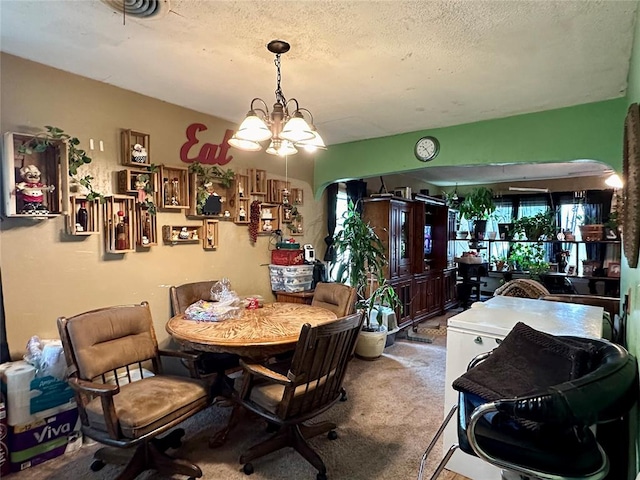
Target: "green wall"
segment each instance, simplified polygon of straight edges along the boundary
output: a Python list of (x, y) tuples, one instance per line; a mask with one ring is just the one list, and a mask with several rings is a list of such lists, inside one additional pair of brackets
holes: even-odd
[[(334, 145), (317, 157), (314, 178), (314, 188), (317, 196), (329, 184), (339, 180), (368, 177), (414, 170), (426, 167), (484, 164), (493, 163), (540, 163), (568, 161), (578, 159), (600, 160), (621, 172), (622, 129), (627, 103), (625, 98), (606, 101), (529, 114), (361, 141)], [(417, 138), (429, 134), (439, 139), (440, 151), (435, 160), (426, 164), (417, 160), (412, 152)]]
[[(626, 259), (623, 254), (621, 277), (621, 296), (627, 294), (629, 299), (629, 315), (627, 321), (627, 343), (629, 351), (638, 358), (640, 351), (639, 339), (640, 335), (640, 308), (637, 303), (640, 301), (640, 269), (636, 268), (635, 269), (629, 268)], [(628, 104), (640, 102), (640, 10), (636, 16), (634, 39), (628, 79), (628, 84), (626, 100)], [(638, 437), (638, 433), (640, 430), (640, 425), (636, 409), (635, 416), (635, 426), (634, 437), (636, 440), (635, 450), (636, 456), (633, 473), (639, 472), (638, 461), (640, 457), (640, 443)]]

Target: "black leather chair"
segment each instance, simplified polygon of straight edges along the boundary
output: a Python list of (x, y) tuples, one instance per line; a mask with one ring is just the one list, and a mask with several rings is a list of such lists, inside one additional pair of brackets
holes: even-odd
[[(457, 448), (468, 454), (476, 456), (504, 470), (530, 479), (559, 480), (623, 478), (619, 472), (608, 477), (611, 468), (610, 455), (618, 453), (619, 446), (605, 438), (605, 445), (600, 439), (601, 430), (607, 431), (607, 424), (618, 422), (626, 415), (636, 401), (638, 386), (637, 362), (623, 347), (604, 340), (573, 337), (553, 337), (519, 323), (497, 348), (474, 359), (465, 374), (454, 381), (453, 385), (459, 392), (459, 402), (452, 409), (422, 457), (418, 478), (423, 477), (426, 460), (447, 424), (457, 411), (459, 444), (451, 446), (431, 477), (432, 480), (438, 477)], [(526, 351), (529, 340), (535, 340), (529, 354), (520, 355), (517, 350)], [(618, 471), (626, 471), (626, 462), (618, 461)], [(626, 428), (620, 428), (618, 442), (626, 433)], [(511, 393), (499, 399), (501, 388)], [(598, 435), (591, 429), (596, 424)], [(556, 381), (565, 376), (565, 381)]]

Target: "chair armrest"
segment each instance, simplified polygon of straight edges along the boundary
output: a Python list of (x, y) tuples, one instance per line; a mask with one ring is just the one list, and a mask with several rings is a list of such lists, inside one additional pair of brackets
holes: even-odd
[(158, 352), (160, 356), (178, 358), (184, 361), (184, 365), (189, 371), (192, 378), (198, 379), (202, 378), (196, 366), (196, 363), (202, 353), (194, 353), (186, 351), (178, 350), (164, 350), (160, 349)]
[(118, 385), (114, 384), (107, 384), (91, 382), (76, 378), (69, 378), (68, 382), (71, 388), (81, 393), (86, 393), (103, 397), (107, 396), (111, 397), (119, 392), (120, 389)]
[(240, 363), (246, 372), (248, 372), (252, 374), (269, 380), (282, 385), (288, 385), (292, 383), (289, 378), (264, 366), (264, 365), (257, 363), (248, 363), (240, 359)]
[(118, 418), (115, 409), (113, 398), (116, 394), (120, 392), (120, 387), (116, 384), (106, 384), (91, 382), (73, 377), (67, 379), (70, 387), (81, 395), (82, 405), (86, 404), (86, 397), (82, 398), (83, 394), (88, 394), (94, 396), (99, 396), (100, 398), (105, 419), (105, 423), (109, 436), (114, 439), (120, 439), (122, 435), (119, 427)]
[(189, 360), (195, 360), (199, 359), (200, 353), (194, 353), (186, 351), (180, 350), (165, 350), (161, 349), (158, 351), (160, 356), (165, 356), (183, 358)]

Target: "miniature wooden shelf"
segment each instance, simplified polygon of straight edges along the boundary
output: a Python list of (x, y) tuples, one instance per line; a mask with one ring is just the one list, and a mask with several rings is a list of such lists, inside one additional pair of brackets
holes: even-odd
[(248, 199), (250, 190), (249, 187), (249, 176), (242, 174), (236, 174), (234, 180), (234, 193), (237, 199)]
[[(62, 140), (51, 140), (45, 151), (28, 154), (19, 153), (20, 146), (34, 139), (35, 135), (8, 132), (3, 137), (2, 178), (3, 212), (5, 216), (10, 217), (30, 218), (39, 219), (56, 217), (62, 213), (68, 213), (69, 204), (68, 175), (68, 144)], [(42, 202), (36, 202), (39, 206), (35, 209), (29, 209), (22, 195), (15, 188), (24, 181), (19, 170), (33, 164), (40, 172), (40, 183), (48, 187), (54, 187), (53, 191), (43, 190)]]
[(125, 194), (136, 195), (137, 201), (140, 202), (140, 198), (148, 200), (158, 206), (159, 180), (158, 172), (152, 172), (148, 170), (134, 169), (125, 169), (117, 172), (117, 177), (118, 193)]
[(287, 182), (279, 180), (267, 180), (267, 194), (266, 201), (273, 203), (290, 203), (290, 195), (286, 195), (283, 191), (286, 190), (290, 194), (290, 182)]
[(249, 169), (248, 171), (250, 191), (250, 195), (263, 196), (267, 195), (267, 173), (265, 170), (255, 169)]
[(163, 235), (163, 242), (173, 244), (186, 243), (199, 243), (202, 237), (202, 226), (186, 225), (165, 225), (162, 227)]
[(249, 176), (241, 174), (235, 174), (233, 189), (232, 191), (228, 206), (233, 220), (237, 224), (248, 224), (249, 222), (250, 195), (248, 194), (249, 190)]
[(291, 220), (291, 222), (286, 224), (286, 232), (282, 232), (287, 235), (296, 236), (304, 235), (303, 220), (302, 215), (298, 215), (298, 217)]
[(190, 208), (189, 201), (189, 174), (187, 168), (160, 166), (159, 176), (162, 180), (161, 189), (161, 196), (159, 206), (164, 210), (185, 210)]
[(269, 235), (273, 233), (276, 230), (280, 228), (280, 205), (271, 203), (262, 203), (260, 206), (261, 210), (260, 217), (260, 223), (258, 227), (258, 234)]
[[(135, 251), (135, 224), (136, 220), (135, 211), (135, 200), (132, 196), (116, 195), (105, 197), (105, 202), (103, 205), (103, 209), (105, 248), (108, 253), (126, 253)], [(123, 218), (125, 226), (124, 248), (118, 246), (119, 238), (118, 240), (117, 226), (119, 222), (119, 216), (118, 214), (121, 210), (124, 214)]]
[[(211, 179), (211, 185), (207, 187), (201, 177), (194, 173), (189, 173), (189, 208), (186, 214), (189, 218), (202, 219), (210, 218), (223, 219), (225, 211), (229, 211), (229, 215), (228, 220), (232, 219), (232, 208), (229, 204), (229, 197), (233, 198), (233, 194), (229, 195), (233, 188), (228, 188), (223, 185), (219, 179)], [(212, 195), (217, 198), (208, 199)]]
[[(96, 234), (100, 232), (99, 212), (99, 200), (88, 201), (85, 196), (70, 196), (69, 201), (70, 207), (68, 216), (66, 214), (67, 222), (67, 234), (75, 236), (86, 236)], [(83, 203), (86, 210), (86, 227), (81, 223), (85, 222), (79, 212), (83, 205)]]
[(291, 188), (290, 193), (289, 203), (293, 205), (303, 205), (303, 189), (297, 188)]
[(218, 246), (219, 237), (218, 232), (218, 220), (213, 220), (207, 219), (203, 221), (203, 228), (204, 234), (202, 238), (204, 250), (215, 250)]
[[(128, 166), (136, 166), (134, 167), (148, 166), (151, 164), (150, 159), (150, 135), (145, 133), (125, 129), (121, 131), (122, 157), (122, 164)], [(146, 150), (146, 156), (133, 156), (133, 147), (137, 144), (141, 145)]]
[(157, 216), (150, 213), (147, 208), (144, 208), (141, 204), (137, 204), (136, 207), (137, 214), (136, 229), (136, 245), (143, 248), (147, 248), (158, 244), (157, 226)]

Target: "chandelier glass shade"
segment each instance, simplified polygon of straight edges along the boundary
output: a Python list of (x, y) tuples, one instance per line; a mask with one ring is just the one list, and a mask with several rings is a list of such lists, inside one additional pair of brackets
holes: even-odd
[[(277, 70), (276, 102), (270, 112), (266, 102), (260, 98), (254, 98), (251, 102), (250, 109), (246, 117), (236, 132), (228, 141), (230, 146), (247, 151), (260, 151), (263, 147), (260, 142), (271, 140), (266, 152), (270, 154), (282, 156), (292, 155), (298, 152), (298, 148), (303, 148), (311, 153), (319, 149), (326, 149), (324, 142), (313, 124), (313, 117), (308, 110), (299, 106), (298, 101), (294, 98), (286, 100), (281, 88), (280, 56), (290, 50), (290, 45), (286, 42), (279, 40), (273, 40), (267, 46), (268, 50), (275, 54), (275, 63)], [(305, 115), (309, 118), (310, 122), (305, 119)]]

